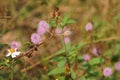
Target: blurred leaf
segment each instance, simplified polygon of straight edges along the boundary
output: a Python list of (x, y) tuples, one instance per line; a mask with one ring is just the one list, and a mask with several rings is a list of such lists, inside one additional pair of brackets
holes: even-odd
[(54, 57), (51, 61), (56, 61), (57, 62), (65, 58), (62, 56), (56, 56), (58, 57)]
[(93, 21), (95, 28), (96, 29), (100, 27), (100, 22), (99, 18), (95, 17), (93, 17)]
[(79, 41), (76, 45), (71, 47), (72, 48), (71, 51), (77, 50), (81, 50), (79, 49), (84, 45), (80, 42)]
[(89, 66), (87, 62), (86, 61), (82, 62), (81, 66), (80, 67), (80, 68), (85, 69), (87, 69)]
[(120, 14), (118, 14), (114, 16), (112, 20), (112, 21), (115, 25), (117, 21), (120, 20)]
[(0, 63), (0, 66), (9, 66), (9, 64), (4, 62), (5, 63)]
[(66, 24), (70, 24), (75, 23), (75, 20), (71, 19), (69, 19), (66, 23)]
[(24, 77), (23, 80), (28, 80), (27, 77)]
[[(59, 77), (58, 80), (65, 80), (65, 77)], [(57, 79), (56, 78), (56, 80), (57, 80)]]
[(65, 52), (65, 50), (63, 49), (59, 50), (54, 54), (60, 54)]
[(111, 61), (113, 62), (117, 62), (119, 58), (119, 56), (120, 55), (117, 54), (113, 55)]
[(93, 76), (97, 76), (98, 75), (98, 71), (97, 73), (94, 69), (87, 68), (89, 69), (86, 69), (86, 71), (88, 74), (87, 78), (88, 76), (89, 78)]
[(66, 59), (63, 59), (57, 63), (57, 66), (60, 67), (64, 67), (65, 63), (66, 63)]
[(79, 56), (78, 59), (79, 61), (83, 61), (83, 57), (81, 56)]
[(65, 72), (65, 68), (63, 67), (58, 67), (52, 70), (48, 73), (48, 76), (58, 74), (64, 73)]
[(56, 21), (55, 18), (51, 18), (50, 23), (51, 27), (57, 27)]
[(85, 76), (82, 76), (82, 78), (81, 76), (79, 80), (86, 80)]
[(89, 63), (90, 66), (96, 65), (101, 63), (105, 61), (104, 60), (103, 58), (94, 58), (90, 60)]
[(76, 74), (72, 69), (71, 71), (71, 75), (72, 79), (76, 80), (74, 79), (76, 79)]
[(5, 79), (1, 76), (0, 75), (0, 80), (4, 80)]
[(116, 47), (115, 52), (117, 55), (120, 51), (120, 44), (117, 44)]
[(15, 61), (15, 65), (18, 64), (22, 64), (22, 61), (18, 59)]
[(76, 22), (72, 19), (70, 19), (70, 13), (68, 13), (64, 15), (62, 22), (62, 26), (60, 27), (64, 27), (65, 25), (74, 23)]
[(107, 50), (105, 53), (105, 56), (107, 57), (111, 57), (110, 56), (112, 53), (112, 49), (109, 49), (111, 50)]

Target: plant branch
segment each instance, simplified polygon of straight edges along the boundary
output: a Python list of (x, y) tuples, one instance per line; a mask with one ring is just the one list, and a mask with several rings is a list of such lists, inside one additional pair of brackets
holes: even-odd
[[(34, 64), (28, 67), (21, 70), (21, 72), (25, 72), (35, 67), (45, 61), (51, 60), (53, 58), (64, 54), (65, 53), (62, 53), (58, 54), (54, 54), (50, 56), (49, 56), (42, 60), (37, 62), (37, 63)], [(109, 37), (111, 38), (107, 38), (98, 40), (94, 40), (92, 43), (96, 43), (101, 42), (111, 41), (116, 40), (114, 41), (119, 41), (119, 37)], [(87, 41), (89, 42), (85, 42), (84, 41), (83, 46), (86, 45), (91, 44), (91, 42), (92, 41)]]

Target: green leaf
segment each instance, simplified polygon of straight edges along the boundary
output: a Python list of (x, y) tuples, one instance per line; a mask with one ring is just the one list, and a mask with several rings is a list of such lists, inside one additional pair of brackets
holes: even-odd
[(59, 50), (54, 54), (60, 54), (65, 52), (65, 50), (63, 49)]
[(70, 24), (75, 23), (75, 20), (71, 19), (69, 19), (66, 23), (66, 24)]
[(59, 61), (57, 65), (59, 67), (64, 67), (64, 66), (66, 62), (66, 60), (64, 59), (60, 61)]
[(64, 15), (62, 22), (65, 23), (66, 23), (70, 16), (70, 13), (68, 13)]
[(76, 78), (76, 74), (72, 69), (71, 71), (71, 77), (75, 80)]
[(63, 67), (58, 67), (52, 70), (48, 73), (48, 76), (53, 75), (60, 74), (65, 72), (65, 68)]
[(51, 27), (56, 27), (56, 20), (53, 18), (51, 18), (50, 23)]
[(59, 77), (58, 80), (65, 80), (65, 77)]
[(5, 63), (0, 63), (0, 66), (9, 66), (9, 64)]
[(105, 56), (110, 57), (111, 53), (112, 55), (113, 50), (111, 48), (109, 51), (108, 49), (105, 53)]
[(94, 65), (100, 64), (100, 63), (104, 62), (104, 59), (102, 58), (94, 58), (89, 61), (89, 65), (93, 66)]
[(81, 76), (79, 80), (86, 80), (85, 76), (82, 76), (82, 78)]
[(81, 66), (80, 67), (80, 68), (85, 69), (86, 69), (90, 66), (89, 65), (86, 61), (82, 62)]
[(116, 47), (115, 53), (119, 53), (120, 49), (120, 44), (117, 44)]
[(77, 59), (80, 61), (83, 61), (83, 57), (81, 56), (80, 55)]
[(70, 13), (69, 13), (65, 14), (65, 15), (62, 20), (62, 24), (61, 22), (62, 26), (60, 27), (63, 27), (68, 24), (75, 23), (75, 20), (71, 19), (70, 18)]
[(119, 56), (120, 55), (117, 54), (113, 55), (111, 61), (113, 62), (117, 62), (119, 58)]

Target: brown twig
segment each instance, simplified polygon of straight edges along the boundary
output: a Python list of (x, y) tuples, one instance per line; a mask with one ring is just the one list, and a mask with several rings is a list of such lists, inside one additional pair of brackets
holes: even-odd
[(55, 57), (64, 55), (62, 54), (54, 54), (52, 55), (47, 57), (40, 61), (39, 61), (32, 65), (28, 67), (21, 70), (21, 72), (25, 72), (31, 69), (44, 62), (45, 61), (50, 60)]
[(34, 47), (23, 53), (19, 56), (15, 59), (17, 59), (23, 57), (28, 55), (26, 54), (28, 54), (35, 50), (35, 48), (39, 47), (40, 46), (45, 42), (43, 41), (42, 40), (39, 44), (34, 46)]

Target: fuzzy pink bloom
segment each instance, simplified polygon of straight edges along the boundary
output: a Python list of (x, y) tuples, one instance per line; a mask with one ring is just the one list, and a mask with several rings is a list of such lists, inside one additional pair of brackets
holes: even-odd
[(55, 31), (56, 34), (61, 34), (62, 33), (62, 29), (60, 28), (56, 28)]
[(118, 63), (115, 63), (114, 67), (116, 71), (120, 71), (120, 62), (116, 62)]
[(94, 57), (95, 56), (99, 56), (99, 52), (97, 48), (95, 47), (94, 47), (92, 52), (93, 52)]
[(31, 42), (34, 44), (39, 44), (39, 43), (41, 39), (40, 35), (36, 34), (38, 33), (33, 33), (31, 36)]
[(64, 41), (66, 44), (70, 42), (70, 38), (69, 37), (65, 37), (64, 40)]
[(87, 23), (85, 28), (87, 32), (88, 31), (92, 31), (93, 27), (92, 23), (90, 22), (88, 23)]
[(112, 69), (108, 67), (106, 67), (103, 71), (103, 75), (106, 77), (108, 77), (112, 75)]
[(90, 59), (90, 55), (86, 54), (85, 55), (84, 53), (83, 58), (85, 61), (89, 61)]
[(50, 26), (46, 21), (40, 21), (38, 25), (37, 33), (40, 35), (43, 35), (44, 34), (49, 30)]
[(10, 47), (15, 49), (15, 48), (19, 49), (20, 47), (20, 43), (16, 41), (12, 41), (10, 44)]

